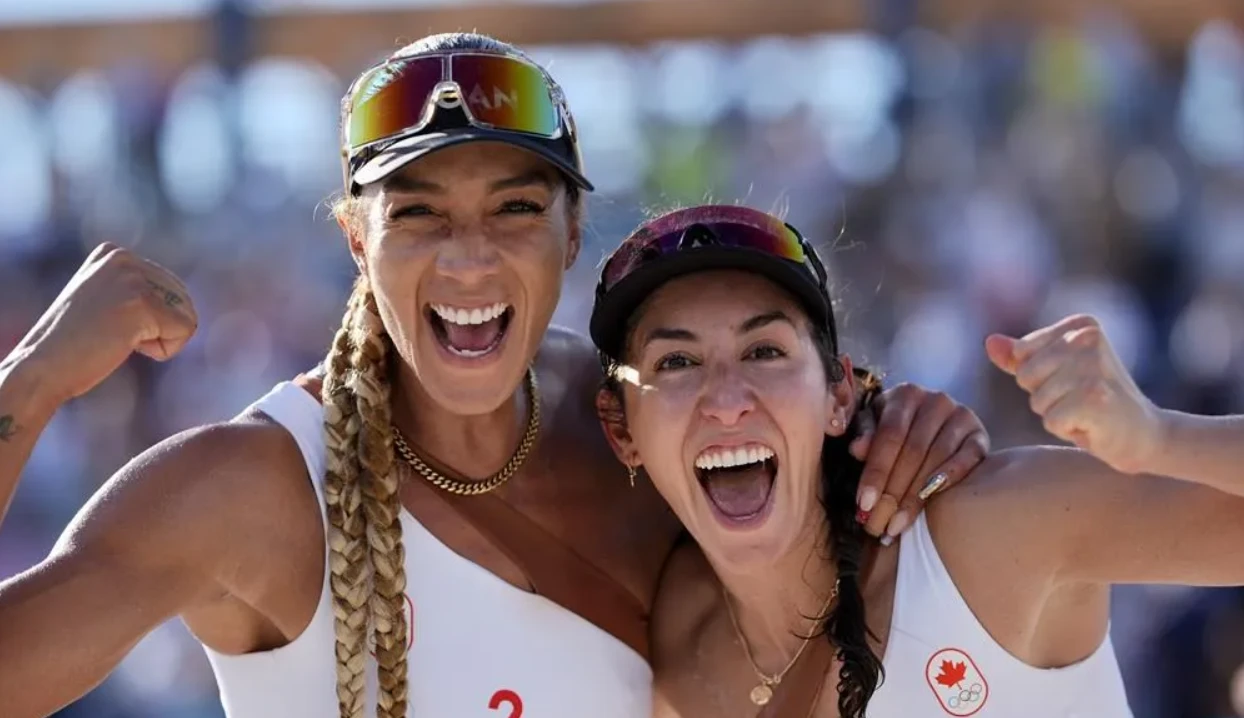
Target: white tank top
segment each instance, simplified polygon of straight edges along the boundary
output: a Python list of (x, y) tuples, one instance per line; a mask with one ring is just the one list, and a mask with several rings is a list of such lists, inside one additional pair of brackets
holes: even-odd
[[(588, 621), (541, 596), (521, 590), (454, 552), (430, 533), (407, 511), (401, 517), (406, 554), (407, 616), (411, 630), (408, 716), (423, 718), (632, 718), (650, 715), (653, 673), (645, 660), (631, 648)], [(321, 598), (310, 624), (298, 638), (276, 650), (234, 656), (205, 649), (216, 677), (224, 709), (228, 718), (337, 718), (334, 625), (327, 571)], [(253, 405), (289, 430), (301, 449), (323, 513), (325, 456), (320, 402), (294, 384), (282, 383)], [(375, 662), (368, 659), (366, 715), (375, 715)]]
[(1131, 718), (1112, 643), (1108, 637), (1091, 656), (1076, 664), (1058, 669), (1039, 669), (1023, 663), (995, 642), (968, 607), (941, 560), (922, 514), (901, 541), (891, 631), (884, 661), (885, 680), (868, 707), (869, 718), (916, 718), (954, 716), (977, 716), (981, 718)]

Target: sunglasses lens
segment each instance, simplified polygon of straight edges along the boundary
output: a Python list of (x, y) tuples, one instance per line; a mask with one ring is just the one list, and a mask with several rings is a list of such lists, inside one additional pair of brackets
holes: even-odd
[(454, 55), (451, 60), (452, 77), (462, 90), (464, 101), (476, 123), (491, 128), (525, 133), (550, 138), (556, 135), (560, 125), (558, 110), (544, 74), (535, 66), (506, 57), (483, 55)]
[(657, 236), (639, 237), (633, 236), (622, 245), (607, 262), (602, 273), (604, 291), (608, 291), (634, 271), (647, 263), (688, 249), (715, 246), (749, 250), (802, 264), (807, 260), (802, 242), (795, 231), (780, 221), (767, 215), (762, 215), (764, 228), (742, 223), (717, 223), (695, 224)]
[(388, 63), (371, 71), (359, 80), (351, 97), (347, 142), (351, 150), (395, 135), (421, 122), (434, 88), (442, 81), (442, 57), (426, 57)]
[(537, 67), (510, 57), (476, 54), (450, 55), (450, 75), (444, 76), (442, 56), (416, 58), (391, 62), (370, 71), (358, 81), (352, 94), (346, 140), (351, 151), (420, 126), (425, 120), (434, 91), (446, 78), (456, 82), (463, 95), (462, 99), (476, 125), (487, 128), (518, 132), (551, 138), (556, 136), (560, 126), (559, 112), (547, 80)]

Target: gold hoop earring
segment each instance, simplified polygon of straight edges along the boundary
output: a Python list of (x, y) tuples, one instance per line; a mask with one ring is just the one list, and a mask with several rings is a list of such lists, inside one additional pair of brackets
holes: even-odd
[(635, 488), (635, 482), (637, 474), (636, 468), (631, 465), (627, 465), (628, 476), (631, 488)]

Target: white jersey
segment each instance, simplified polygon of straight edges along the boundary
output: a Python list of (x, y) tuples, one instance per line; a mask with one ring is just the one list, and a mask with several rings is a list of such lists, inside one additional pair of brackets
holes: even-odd
[(1044, 670), (1025, 664), (995, 642), (968, 607), (941, 560), (922, 514), (901, 542), (892, 624), (884, 661), (885, 681), (873, 698), (867, 712), (869, 718), (942, 718), (946, 716), (976, 716), (980, 718), (1132, 718), (1112, 645), (1109, 636), (1091, 656), (1072, 666)]
[[(651, 713), (652, 673), (646, 661), (630, 647), (597, 626), (541, 596), (521, 590), (454, 552), (425, 529), (408, 511), (401, 516), (406, 551), (407, 615), (410, 628), (408, 717), (433, 718), (634, 718)], [(310, 624), (298, 638), (279, 649), (237, 656), (224, 655), (207, 649), (228, 718), (337, 718), (334, 626), (327, 570), (322, 595)], [(325, 460), (322, 408), (316, 399), (293, 383), (282, 383), (254, 405), (292, 433), (302, 453), (323, 512)], [(366, 715), (375, 715), (375, 662), (368, 659)]]

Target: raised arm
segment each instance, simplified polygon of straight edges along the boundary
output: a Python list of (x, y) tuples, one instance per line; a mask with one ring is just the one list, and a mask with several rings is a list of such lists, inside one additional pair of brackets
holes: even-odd
[(61, 404), (85, 393), (114, 372), (134, 351), (162, 361), (172, 357), (185, 345), (197, 327), (197, 316), (183, 284), (166, 269), (110, 244), (100, 245), (85, 261), (61, 293), (14, 350), (0, 362), (0, 523), (6, 514), (22, 470), (44, 428)]
[[(308, 562), (322, 567), (322, 533), (298, 448), (279, 426), (247, 416), (236, 422), (192, 431), (169, 439), (131, 461), (86, 504), (42, 563), (0, 583), (0, 698), (3, 716), (17, 718), (48, 715), (93, 688), (147, 632), (169, 618), (228, 595), (258, 607), (273, 581), (300, 553), (321, 551)], [(183, 286), (167, 271), (115, 247), (103, 246), (91, 255), (48, 311), (0, 368), (0, 510), (9, 506), (20, 473), (44, 426), (61, 403), (86, 392), (135, 351), (163, 360), (175, 354), (194, 331), (196, 320)], [(310, 592), (318, 597), (318, 572)]]
[(993, 362), (1016, 377), (1050, 432), (1084, 449), (1023, 449), (989, 460), (984, 467), (990, 478), (978, 493), (979, 510), (992, 509), (997, 530), (1020, 537), (1010, 542), (1036, 566), (1046, 566), (1053, 577), (1064, 582), (1115, 583), (1169, 583), (1193, 585), (1244, 585), (1244, 470), (1244, 417), (1212, 419), (1156, 409), (1141, 393), (1116, 356), (1095, 319), (1077, 315), (1017, 341), (991, 337), (988, 349)]
[(1244, 416), (1209, 417), (1165, 410), (1159, 413), (1160, 427), (1156, 449), (1142, 467), (1144, 472), (1182, 479), (1206, 485), (1236, 496), (1244, 496)]

